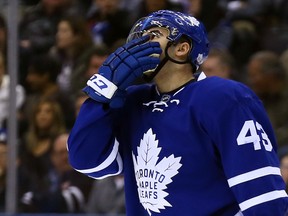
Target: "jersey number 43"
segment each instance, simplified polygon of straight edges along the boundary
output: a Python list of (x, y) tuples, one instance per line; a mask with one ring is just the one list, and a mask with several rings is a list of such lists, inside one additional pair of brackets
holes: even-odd
[(253, 144), (254, 146), (254, 150), (259, 150), (261, 149), (261, 145), (263, 145), (266, 151), (272, 151), (273, 148), (271, 143), (266, 133), (262, 127), (258, 122), (254, 122), (253, 120), (248, 120), (247, 122), (246, 120), (237, 138), (237, 143), (238, 145)]

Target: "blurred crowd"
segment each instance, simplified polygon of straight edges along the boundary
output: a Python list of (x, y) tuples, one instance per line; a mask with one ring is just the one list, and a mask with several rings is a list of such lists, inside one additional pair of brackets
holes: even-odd
[[(16, 98), (18, 129), (18, 153), (17, 157), (18, 179), (18, 212), (25, 213), (52, 213), (106, 213), (125, 214), (124, 184), (122, 175), (101, 180), (95, 180), (78, 173), (69, 166), (66, 146), (66, 141), (82, 103), (87, 97), (81, 90), (86, 85), (86, 81), (95, 73), (109, 54), (124, 43), (134, 22), (140, 18), (160, 9), (167, 9), (189, 13), (203, 22), (206, 27), (211, 45), (210, 55), (199, 70), (203, 70), (209, 76), (218, 76), (243, 82), (252, 88), (263, 102), (274, 128), (279, 147), (279, 157), (281, 161), (281, 170), (288, 186), (288, 148), (288, 87), (287, 83), (288, 67), (288, 0), (239, 0), (235, 1), (223, 0), (19, 0), (18, 47), (18, 84), (16, 88)], [(8, 1), (0, 0), (0, 199), (0, 212), (5, 211), (5, 199), (7, 163), (7, 121), (9, 114), (9, 75), (7, 71), (7, 13)]]

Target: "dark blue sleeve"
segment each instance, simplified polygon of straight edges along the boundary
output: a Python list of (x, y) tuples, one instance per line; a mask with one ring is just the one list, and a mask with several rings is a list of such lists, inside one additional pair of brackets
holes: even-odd
[(228, 183), (236, 198), (242, 211), (245, 216), (260, 215), (266, 216), (270, 215), (283, 216), (287, 210), (288, 204), (288, 198), (285, 189), (285, 184), (282, 178), (279, 167), (279, 161), (276, 152), (277, 145), (273, 130), (268, 117), (261, 101), (256, 97), (254, 93), (244, 86), (240, 84), (233, 84), (220, 86), (219, 84), (218, 89), (212, 89), (207, 94), (210, 99), (201, 103), (201, 122), (203, 127), (207, 132), (213, 141), (216, 151), (218, 151), (219, 159)]
[(119, 144), (114, 134), (115, 122), (114, 116), (116, 111), (109, 108), (105, 109), (103, 105), (89, 98), (83, 104), (70, 134), (67, 145), (69, 156), (69, 160), (74, 169), (93, 178), (103, 178), (112, 175), (116, 175), (122, 172), (123, 167), (122, 164), (122, 159), (120, 153), (118, 152), (119, 148)]

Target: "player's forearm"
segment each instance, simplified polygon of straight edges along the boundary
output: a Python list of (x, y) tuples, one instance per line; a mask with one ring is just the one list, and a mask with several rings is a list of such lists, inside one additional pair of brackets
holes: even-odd
[(119, 153), (118, 152), (118, 143), (113, 134), (113, 115), (111, 111), (103, 109), (103, 105), (90, 99), (89, 99), (83, 104), (78, 117), (73, 127), (68, 140), (69, 159), (72, 166), (78, 171), (95, 178), (118, 173), (122, 171), (122, 161)]

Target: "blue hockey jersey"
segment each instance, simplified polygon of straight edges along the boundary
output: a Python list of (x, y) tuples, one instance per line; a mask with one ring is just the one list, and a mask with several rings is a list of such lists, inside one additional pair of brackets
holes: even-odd
[(69, 137), (68, 144), (70, 163), (78, 171), (96, 179), (123, 173), (125, 177), (126, 206), (128, 216), (154, 216), (158, 215), (173, 216), (231, 216), (236, 215), (283, 216), (288, 206), (288, 199), (280, 172), (278, 158), (276, 152), (276, 141), (271, 125), (261, 102), (250, 89), (240, 83), (215, 77), (211, 77), (189, 82), (184, 86), (172, 92), (164, 93), (159, 93), (154, 85), (143, 85), (132, 87), (128, 90), (127, 100), (124, 107), (118, 110), (108, 108), (90, 98), (84, 103)]

